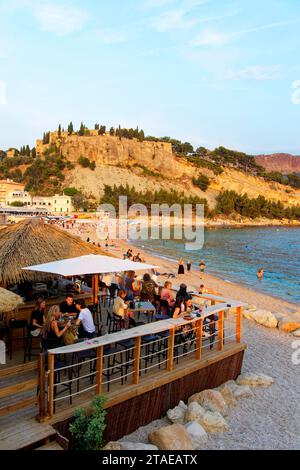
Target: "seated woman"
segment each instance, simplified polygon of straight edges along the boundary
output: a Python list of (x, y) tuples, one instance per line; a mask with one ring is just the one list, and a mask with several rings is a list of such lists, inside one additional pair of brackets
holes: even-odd
[(115, 315), (124, 321), (124, 325), (126, 329), (128, 326), (136, 326), (136, 322), (135, 321), (132, 317), (133, 317), (133, 313), (129, 311), (128, 310), (128, 306), (126, 302), (125, 301), (126, 295), (125, 291), (121, 290), (120, 290), (117, 297), (114, 302), (112, 311), (114, 315)]
[(173, 307), (175, 302), (172, 290), (171, 291), (172, 284), (170, 281), (166, 281), (164, 285), (164, 287), (161, 292), (161, 300), (163, 300), (167, 301), (169, 306), (172, 307)]
[(80, 327), (78, 331), (80, 339), (81, 338), (86, 338), (90, 339), (94, 337), (95, 335), (95, 327), (93, 317), (91, 311), (87, 308), (84, 300), (79, 300), (81, 301), (76, 302), (76, 308), (78, 309), (79, 313), (78, 319), (76, 321), (76, 326)]
[[(175, 303), (173, 310), (173, 319), (181, 318), (188, 314), (192, 313), (193, 307), (191, 299), (186, 299), (178, 298)], [(175, 339), (176, 343), (184, 343), (187, 341), (193, 340), (195, 336), (193, 329), (193, 324), (186, 324), (181, 327), (176, 328), (177, 332), (181, 333), (176, 335)]]
[(30, 322), (30, 334), (35, 337), (40, 336), (45, 322), (45, 309), (46, 305), (45, 301), (41, 296), (37, 299), (35, 311), (34, 309), (32, 312)]
[(61, 318), (61, 314), (60, 309), (58, 305), (53, 305), (49, 310), (46, 317), (45, 330), (45, 338), (53, 340), (54, 345), (60, 346), (62, 339), (63, 334), (71, 327), (71, 322), (72, 321), (68, 320), (63, 328), (60, 328), (59, 321)]
[(187, 286), (186, 284), (182, 284), (181, 283), (180, 288), (176, 295), (176, 299), (180, 299), (180, 298), (184, 300), (191, 299), (191, 295), (187, 292)]
[(137, 276), (134, 277), (133, 285), (132, 283), (133, 289), (134, 297), (139, 297), (140, 295), (142, 284), (140, 278)]
[(155, 303), (157, 294), (156, 290), (159, 286), (153, 281), (148, 273), (147, 273), (143, 275), (143, 280), (140, 298), (141, 301), (148, 301), (152, 303), (152, 304)]

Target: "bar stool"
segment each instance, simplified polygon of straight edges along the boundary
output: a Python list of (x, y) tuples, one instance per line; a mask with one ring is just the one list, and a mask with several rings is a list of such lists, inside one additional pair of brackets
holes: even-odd
[[(15, 320), (17, 319), (11, 319), (9, 322), (9, 334), (8, 347), (10, 360), (12, 359), (13, 341), (15, 341), (22, 340), (24, 349), (26, 348), (26, 341), (27, 335), (28, 321), (25, 319)], [(18, 330), (22, 330), (22, 336), (20, 337), (14, 337), (14, 336), (13, 332)]]
[[(41, 335), (36, 336), (32, 336), (29, 324), (27, 327), (27, 333), (25, 349), (24, 354), (24, 363), (26, 363), (27, 356), (28, 354), (28, 361), (32, 360), (31, 359), (31, 356), (38, 356), (42, 352)], [(38, 346), (33, 346), (33, 341), (35, 340), (39, 342)], [(37, 350), (40, 352), (38, 353), (34, 353), (33, 355), (31, 350)]]

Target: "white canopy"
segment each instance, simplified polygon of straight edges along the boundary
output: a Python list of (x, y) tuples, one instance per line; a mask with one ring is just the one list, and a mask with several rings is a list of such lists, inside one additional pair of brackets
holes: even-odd
[(107, 256), (97, 255), (87, 255), (85, 256), (62, 260), (52, 262), (33, 266), (25, 267), (21, 268), (24, 270), (48, 273), (60, 275), (65, 277), (78, 275), (93, 274), (102, 274), (129, 271), (136, 271), (140, 270), (144, 271), (157, 268), (157, 266), (120, 259)]

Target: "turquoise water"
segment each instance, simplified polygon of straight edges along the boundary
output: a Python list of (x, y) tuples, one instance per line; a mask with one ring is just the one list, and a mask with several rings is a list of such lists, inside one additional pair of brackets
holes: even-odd
[[(149, 252), (155, 253), (176, 261), (181, 255), (185, 260), (189, 259), (198, 266), (200, 258), (206, 261), (206, 272), (230, 281), (243, 284), (248, 287), (294, 303), (300, 303), (300, 228), (275, 228), (214, 229), (206, 230), (204, 249), (186, 253), (183, 242), (177, 240), (140, 242), (138, 244)], [(256, 275), (258, 267), (263, 267), (265, 271), (265, 278), (259, 281)]]

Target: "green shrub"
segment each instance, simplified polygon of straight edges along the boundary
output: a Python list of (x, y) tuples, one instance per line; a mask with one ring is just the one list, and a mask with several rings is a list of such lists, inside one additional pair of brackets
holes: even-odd
[(205, 175), (202, 175), (202, 174), (197, 177), (199, 178), (193, 178), (193, 184), (198, 187), (203, 191), (205, 192), (208, 188), (210, 184), (210, 182), (209, 178)]
[(74, 414), (75, 420), (70, 426), (69, 429), (74, 438), (75, 444), (75, 450), (100, 450), (103, 446), (103, 435), (106, 427), (105, 422), (106, 411), (104, 409), (104, 404), (107, 399), (103, 396), (96, 396), (92, 402), (92, 413), (88, 416), (84, 409), (77, 409)]

